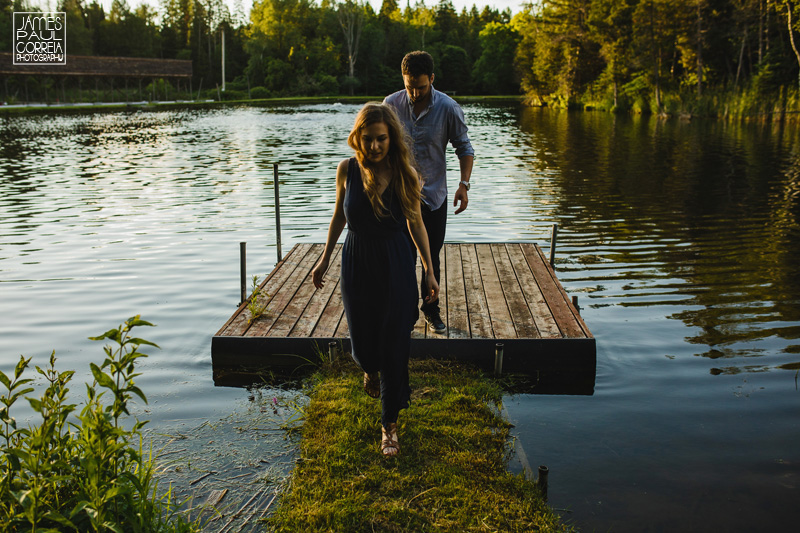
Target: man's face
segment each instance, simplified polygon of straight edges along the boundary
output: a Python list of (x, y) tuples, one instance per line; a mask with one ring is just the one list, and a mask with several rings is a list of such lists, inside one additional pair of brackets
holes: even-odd
[(407, 92), (409, 100), (413, 103), (417, 103), (426, 101), (430, 94), (434, 75), (429, 76), (424, 74), (416, 77), (407, 74), (403, 76), (405, 88)]

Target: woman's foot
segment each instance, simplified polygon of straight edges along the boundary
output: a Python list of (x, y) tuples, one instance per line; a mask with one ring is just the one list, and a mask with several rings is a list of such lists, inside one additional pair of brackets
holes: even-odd
[(364, 373), (364, 390), (370, 397), (375, 398), (380, 398), (380, 383), (379, 374), (377, 373), (372, 374)]
[(387, 427), (382, 427), (381, 453), (386, 457), (393, 457), (398, 455), (400, 449), (397, 434), (397, 423), (392, 423)]

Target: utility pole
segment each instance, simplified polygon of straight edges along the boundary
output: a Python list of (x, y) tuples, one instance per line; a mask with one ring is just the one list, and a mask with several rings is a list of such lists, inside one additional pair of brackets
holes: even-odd
[(223, 25), (222, 27), (222, 52), (221, 56), (222, 56), (221, 60), (222, 82), (222, 91), (225, 91), (225, 30)]

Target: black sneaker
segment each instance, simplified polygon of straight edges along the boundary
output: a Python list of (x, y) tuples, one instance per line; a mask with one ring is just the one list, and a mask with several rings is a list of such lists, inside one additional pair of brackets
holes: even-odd
[(427, 323), (430, 330), (437, 333), (441, 333), (446, 330), (446, 326), (441, 319), (438, 311), (428, 314), (427, 312), (425, 315), (425, 319)]

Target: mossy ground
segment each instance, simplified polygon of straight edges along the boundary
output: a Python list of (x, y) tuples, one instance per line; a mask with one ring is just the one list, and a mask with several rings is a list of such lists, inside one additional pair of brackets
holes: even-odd
[(503, 391), (496, 382), (474, 371), (458, 366), (432, 362), (411, 362), (412, 407), (400, 413), (399, 428), (400, 456), (388, 459), (380, 455), (380, 402), (366, 396), (361, 386), (362, 376), (351, 364), (346, 368), (328, 369), (315, 377), (302, 431), (300, 459), (278, 509), (269, 519), (269, 529), (279, 531), (416, 532), (439, 531), (570, 531), (546, 504), (534, 483), (507, 471), (510, 425), (498, 413)]

